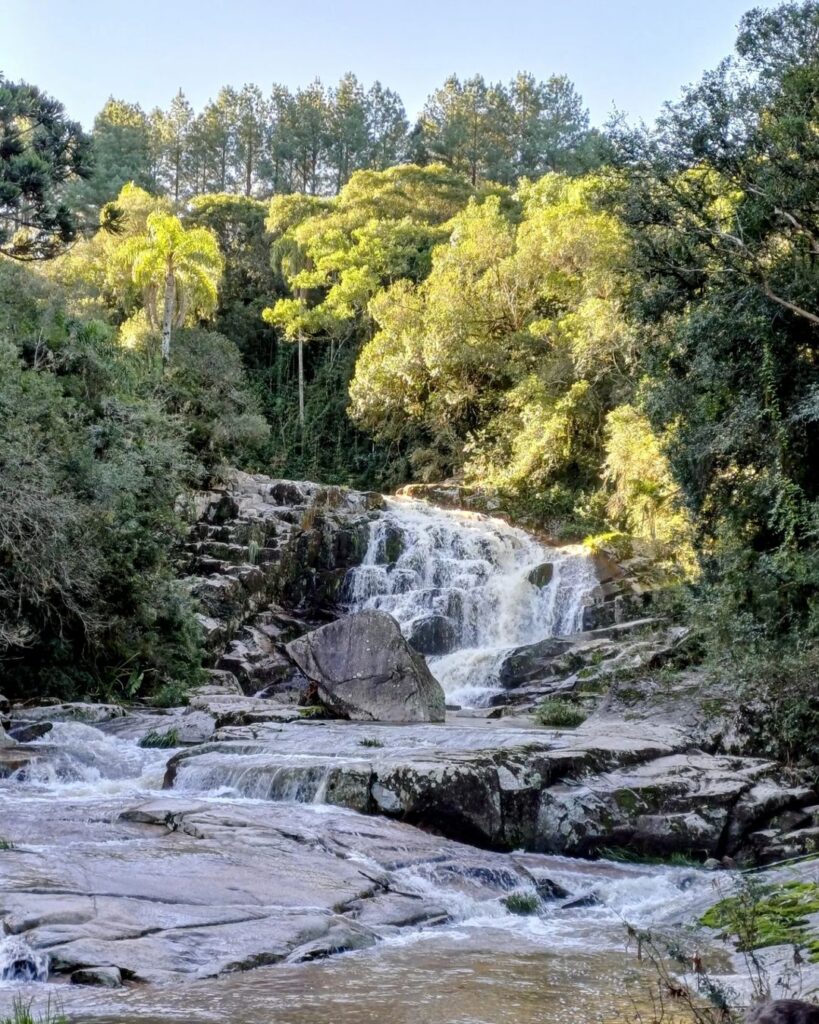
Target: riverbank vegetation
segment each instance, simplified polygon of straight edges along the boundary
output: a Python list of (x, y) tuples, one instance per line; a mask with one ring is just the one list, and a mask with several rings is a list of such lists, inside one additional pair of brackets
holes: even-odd
[(433, 93), (413, 126), (395, 92), (347, 76), (335, 87), (224, 89), (199, 113), (178, 93), (165, 112), (111, 99), (87, 134), (35, 87), (0, 81), (0, 654), (14, 694), (135, 696), (196, 679), (200, 658), (195, 610), (177, 576), (185, 493), (219, 479), (226, 465), (379, 490), (453, 477), (497, 495), (502, 507), (527, 524), (604, 549), (608, 537), (664, 563), (670, 576), (688, 587), (689, 611), (712, 663), (765, 692), (771, 723), (815, 735), (819, 557), (819, 55), (819, 3), (804, 0), (744, 17), (734, 54), (668, 106), (654, 128), (634, 129), (622, 120), (594, 129), (571, 82), (522, 74), (506, 85), (453, 77)]

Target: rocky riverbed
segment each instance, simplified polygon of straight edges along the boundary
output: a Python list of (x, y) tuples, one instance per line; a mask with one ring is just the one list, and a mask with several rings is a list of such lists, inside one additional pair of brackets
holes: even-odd
[[(686, 642), (685, 631), (664, 623), (635, 567), (596, 563), (580, 550), (552, 548), (495, 519), (334, 489), (237, 475), (230, 487), (194, 502), (191, 538), (181, 569), (202, 602), (202, 626), (208, 646), (208, 677), (184, 707), (165, 709), (78, 704), (31, 706), (0, 701), (0, 1010), (22, 991), (42, 1000), (55, 993), (83, 1017), (254, 1021), (272, 1003), (279, 1021), (400, 1019), (419, 998), (429, 1022), (614, 1021), (624, 1010), (633, 963), (624, 950), (624, 924), (655, 928), (693, 920), (733, 878), (697, 865), (762, 864), (807, 851), (819, 832), (819, 799), (805, 775), (748, 753), (734, 731), (730, 694), (703, 701), (697, 676), (661, 672)], [(574, 726), (543, 724), (543, 700), (577, 711)], [(685, 855), (689, 866), (640, 865), (610, 858)]]

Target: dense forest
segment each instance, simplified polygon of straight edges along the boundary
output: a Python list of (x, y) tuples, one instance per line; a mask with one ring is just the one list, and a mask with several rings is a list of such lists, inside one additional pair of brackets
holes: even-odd
[(87, 135), (55, 100), (27, 84), (0, 80), (0, 662), (20, 693), (129, 696), (176, 691), (196, 678), (201, 663), (195, 609), (174, 571), (185, 493), (214, 481), (231, 465), (276, 475), (389, 490), (406, 482), (453, 478), (497, 495), (502, 507), (523, 523), (594, 546), (651, 553), (672, 587), (674, 612), (698, 624), (696, 658), (778, 696), (779, 721), (792, 731), (816, 727), (819, 568), (819, 2), (804, 0), (744, 16), (734, 52), (646, 128), (618, 120), (595, 130), (571, 81), (520, 74), (508, 85), (451, 77), (431, 95), (414, 126), (394, 91), (347, 76), (335, 87), (223, 89), (197, 114), (180, 91), (165, 112), (111, 98)]

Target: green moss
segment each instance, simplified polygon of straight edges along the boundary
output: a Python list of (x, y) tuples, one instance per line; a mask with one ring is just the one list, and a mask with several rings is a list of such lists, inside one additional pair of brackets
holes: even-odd
[(323, 705), (313, 705), (299, 708), (299, 714), (301, 718), (308, 719), (321, 719), (329, 717), (327, 710)]
[(790, 882), (777, 885), (750, 886), (737, 895), (720, 901), (702, 916), (701, 924), (721, 930), (724, 936), (735, 938), (739, 950), (746, 951), (784, 944), (807, 948), (812, 962), (819, 962), (819, 934), (809, 928), (808, 916), (819, 912), (819, 882)]
[(138, 745), (143, 748), (172, 748), (179, 745), (178, 729), (171, 728), (165, 731), (152, 730), (142, 738)]
[(502, 900), (503, 904), (510, 913), (522, 916), (536, 914), (540, 907), (540, 900), (535, 894), (527, 893), (513, 893)]
[(544, 726), (563, 728), (570, 728), (578, 726), (587, 718), (586, 714), (571, 702), (565, 699), (555, 698), (546, 698), (538, 707), (535, 714), (538, 723)]
[(0, 851), (5, 851), (12, 850), (14, 847), (12, 842), (4, 838), (0, 837)]
[(383, 742), (375, 738), (366, 738), (359, 741), (359, 745), (363, 747), (374, 748), (380, 748), (384, 746)]
[(619, 808), (629, 814), (634, 814), (644, 808), (644, 801), (639, 798), (632, 790), (625, 789), (615, 791), (614, 798)]

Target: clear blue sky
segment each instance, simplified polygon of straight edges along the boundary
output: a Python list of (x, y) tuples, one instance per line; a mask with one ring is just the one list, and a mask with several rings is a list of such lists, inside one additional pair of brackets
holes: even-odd
[[(274, 80), (295, 88), (318, 76), (330, 84), (350, 69), (366, 84), (377, 78), (401, 94), (411, 118), (420, 110), (428, 93), (452, 71), (464, 76), (480, 71), (488, 80), (507, 80), (518, 70), (529, 70), (542, 79), (552, 73), (567, 73), (580, 90), (596, 123), (603, 122), (614, 105), (636, 118), (652, 119), (664, 100), (678, 97), (679, 89), (730, 52), (739, 18), (753, 0), (285, 0), (0, 0), (0, 70), (11, 79), (26, 78), (62, 100), (71, 115), (88, 126), (109, 95), (140, 102), (147, 109), (166, 104), (180, 86), (198, 110), (224, 84), (256, 83), (266, 92)], [(757, 0), (757, 6), (774, 6), (765, 0)]]

